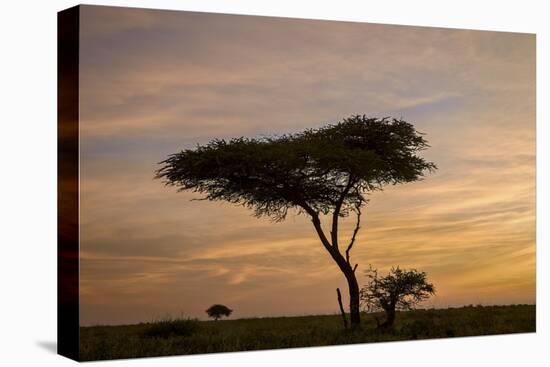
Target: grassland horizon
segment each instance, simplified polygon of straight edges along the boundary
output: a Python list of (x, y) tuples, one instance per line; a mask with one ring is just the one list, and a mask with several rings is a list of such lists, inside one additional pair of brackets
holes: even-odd
[[(121, 323), (107, 323), (81, 324), (80, 328), (101, 327), (108, 327), (127, 326), (149, 324), (165, 320), (189, 319), (204, 322), (215, 321), (205, 314), (204, 316), (198, 317), (187, 314), (183, 312), (173, 313), (168, 312), (151, 316), (150, 318), (135, 322)], [(440, 306), (428, 305), (421, 305), (412, 310), (406, 311), (401, 311), (402, 313), (406, 312), (436, 310), (460, 309), (470, 307), (498, 307), (521, 306), (531, 306), (536, 307), (536, 303), (499, 303), (489, 304), (472, 302), (467, 304)], [(217, 321), (231, 321), (257, 319), (292, 318), (297, 317), (320, 316), (332, 316), (337, 315), (341, 318), (341, 313), (335, 309), (335, 311), (312, 314), (304, 313), (300, 313), (257, 315), (244, 315), (237, 317), (231, 316)], [(369, 315), (370, 313), (365, 311), (361, 311), (361, 315)], [(384, 313), (375, 312), (374, 314), (378, 314), (382, 315)], [(346, 316), (349, 316), (349, 312), (346, 310)]]
[(394, 327), (388, 330), (377, 328), (377, 320), (383, 318), (382, 313), (363, 313), (361, 327), (355, 330), (343, 329), (341, 314), (296, 316), (262, 317), (201, 321), (189, 318), (160, 319), (155, 321), (129, 325), (84, 326), (80, 328), (80, 357), (82, 361), (212, 353), (290, 348), (425, 339), (506, 334), (536, 332), (536, 304), (522, 304), (520, 305), (495, 305), (491, 306), (471, 305), (441, 309), (432, 308), (398, 312)]

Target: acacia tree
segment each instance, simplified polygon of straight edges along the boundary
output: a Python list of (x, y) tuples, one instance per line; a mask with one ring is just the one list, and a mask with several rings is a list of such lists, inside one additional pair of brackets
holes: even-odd
[(388, 328), (393, 325), (395, 318), (396, 310), (411, 310), (419, 303), (427, 299), (436, 293), (433, 284), (427, 282), (427, 276), (425, 272), (420, 272), (415, 269), (408, 270), (392, 267), (388, 275), (379, 278), (377, 270), (372, 267), (366, 271), (366, 275), (369, 280), (367, 284), (361, 290), (361, 300), (366, 308), (367, 312), (372, 312), (385, 311), (386, 319), (382, 324), (378, 323), (380, 328)]
[[(362, 208), (367, 202), (366, 195), (389, 184), (397, 184), (419, 180), (427, 172), (435, 169), (435, 165), (418, 156), (418, 152), (428, 147), (426, 140), (411, 124), (399, 119), (377, 118), (355, 115), (338, 123), (283, 136), (256, 138), (215, 139), (207, 144), (173, 154), (163, 161), (155, 176), (164, 180), (166, 184), (203, 194), (205, 200), (220, 200), (242, 205), (253, 210), (257, 217), (266, 216), (277, 222), (283, 221), (291, 209), (309, 217), (322, 244), (344, 275), (349, 289), (349, 307), (351, 326), (360, 325), (360, 303), (358, 282), (355, 273), (358, 265), (351, 262), (350, 254), (360, 227)], [(353, 213), (356, 217), (356, 223), (350, 239), (343, 244), (339, 243), (339, 220)], [(322, 216), (327, 216), (331, 222), (329, 232), (325, 232), (321, 222)]]
[(214, 318), (215, 322), (216, 321), (223, 316), (229, 317), (233, 311), (226, 306), (221, 304), (215, 304), (211, 306), (205, 311), (207, 313), (209, 317)]

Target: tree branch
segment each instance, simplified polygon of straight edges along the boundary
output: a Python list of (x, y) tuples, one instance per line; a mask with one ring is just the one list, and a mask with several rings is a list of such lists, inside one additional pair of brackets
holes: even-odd
[(345, 252), (346, 258), (346, 262), (349, 264), (350, 255), (349, 254), (355, 242), (356, 238), (356, 236), (360, 228), (360, 224), (361, 214), (360, 204), (359, 203), (356, 207), (357, 216), (357, 220), (355, 228), (350, 242)]
[(347, 324), (347, 320), (342, 302), (341, 293), (339, 288), (336, 288), (337, 294), (337, 301), (338, 299), (339, 306), (341, 313), (343, 319), (344, 329), (347, 329), (348, 328)]
[(346, 185), (335, 206), (333, 214), (331, 236), (332, 246), (338, 249), (338, 225), (341, 208), (346, 196), (351, 188), (353, 184), (353, 180), (351, 174), (348, 179), (348, 183)]
[(319, 216), (317, 212), (312, 208), (304, 201), (301, 201), (297, 203), (301, 207), (311, 216), (313, 224), (321, 241), (324, 246), (332, 255), (333, 249), (331, 245), (322, 228)]
[(327, 238), (322, 228), (321, 222), (319, 217), (319, 213), (317, 212), (303, 200), (299, 200), (301, 201), (296, 201), (296, 204), (303, 208), (311, 217), (312, 222), (321, 241), (323, 245), (329, 253), (341, 270), (345, 273), (345, 268), (351, 268), (348, 262), (340, 252), (337, 247), (332, 246), (331, 242)]

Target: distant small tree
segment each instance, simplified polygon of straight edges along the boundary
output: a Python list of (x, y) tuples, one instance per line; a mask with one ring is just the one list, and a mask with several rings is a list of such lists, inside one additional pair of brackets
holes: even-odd
[(377, 270), (372, 267), (365, 272), (369, 281), (361, 290), (361, 300), (367, 312), (373, 312), (384, 311), (386, 315), (386, 320), (378, 327), (385, 328), (389, 328), (394, 324), (396, 310), (411, 310), (419, 303), (427, 299), (431, 296), (435, 294), (435, 287), (427, 281), (427, 276), (425, 272), (420, 272), (415, 269), (407, 270), (396, 267), (392, 267), (388, 275), (379, 278)]
[(219, 304), (215, 304), (208, 308), (206, 311), (209, 317), (214, 318), (216, 321), (223, 316), (229, 317), (233, 311), (224, 305)]

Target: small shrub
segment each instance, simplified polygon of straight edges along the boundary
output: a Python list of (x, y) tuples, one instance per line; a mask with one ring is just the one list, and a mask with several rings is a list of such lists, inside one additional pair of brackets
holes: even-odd
[(361, 301), (367, 312), (375, 312), (384, 311), (386, 315), (386, 320), (381, 324), (377, 321), (379, 328), (391, 328), (395, 322), (396, 311), (405, 311), (412, 310), (419, 304), (435, 294), (435, 287), (427, 281), (427, 276), (425, 272), (420, 272), (415, 269), (407, 270), (398, 267), (392, 267), (388, 275), (379, 278), (377, 269), (371, 267), (365, 272), (369, 281), (361, 290)]
[(148, 325), (144, 332), (144, 336), (148, 337), (152, 337), (167, 338), (175, 336), (189, 336), (195, 333), (199, 326), (199, 321), (195, 319), (187, 318), (166, 318), (154, 322)]
[(233, 311), (226, 306), (221, 304), (217, 304), (210, 306), (205, 312), (207, 313), (209, 317), (214, 318), (216, 321), (222, 317), (222, 316), (229, 317)]

